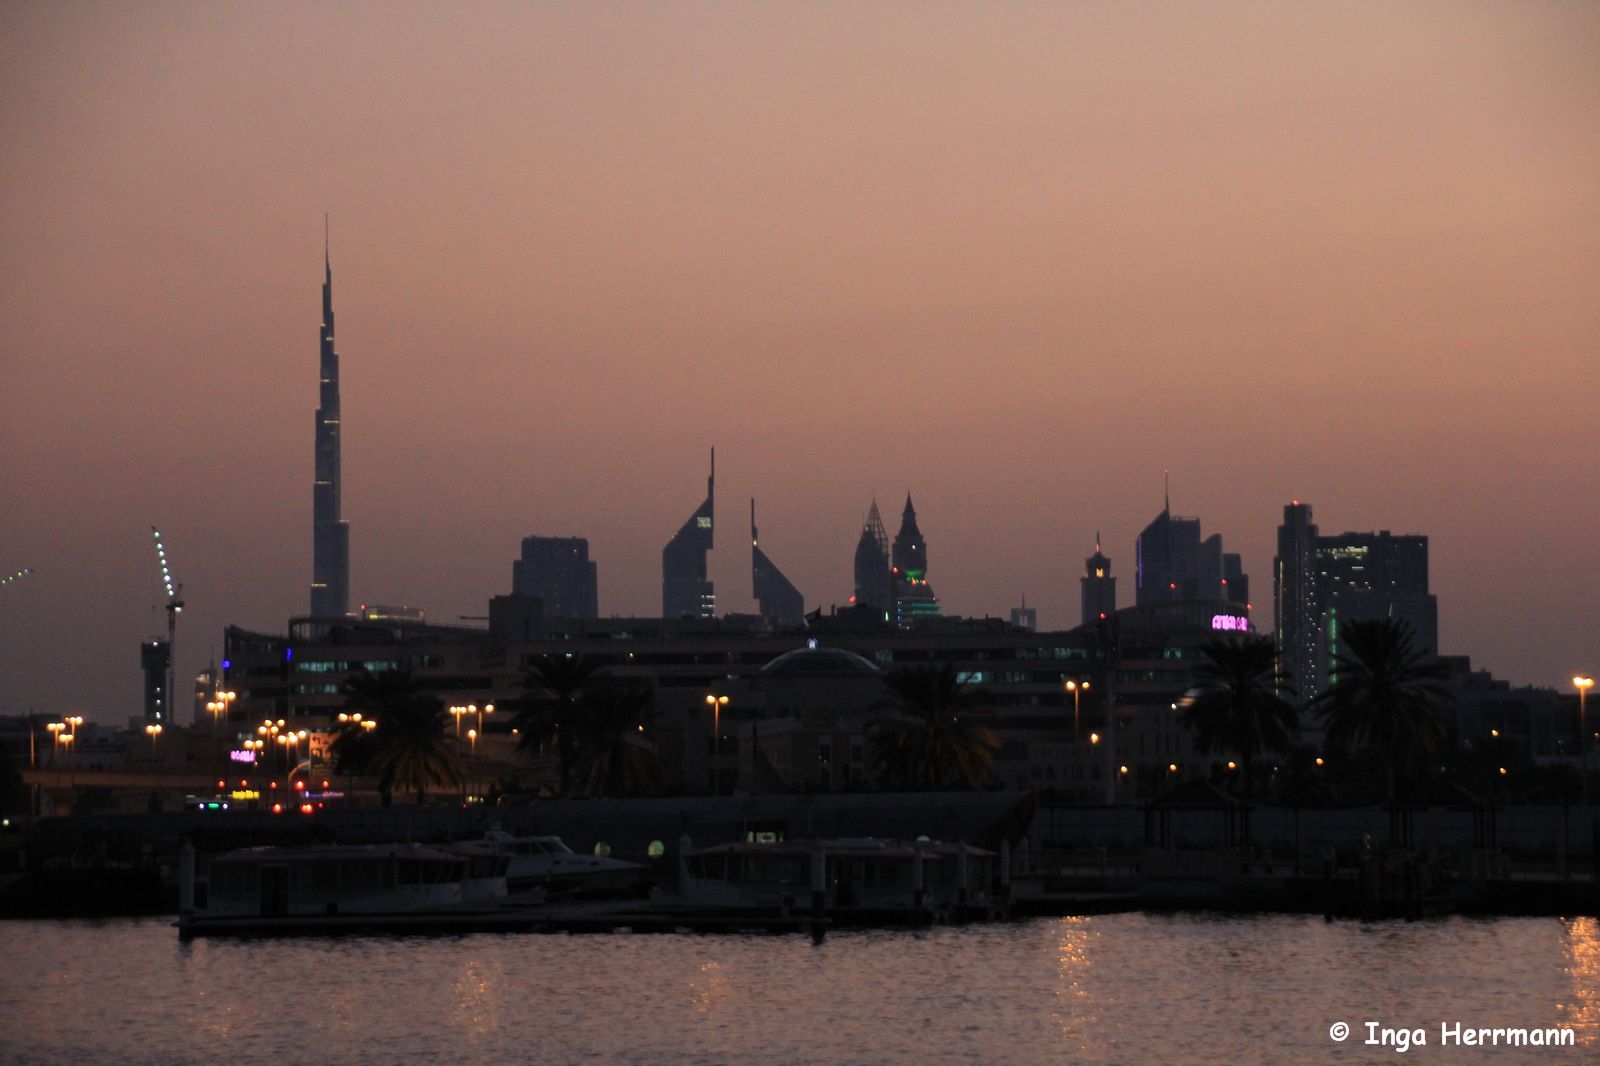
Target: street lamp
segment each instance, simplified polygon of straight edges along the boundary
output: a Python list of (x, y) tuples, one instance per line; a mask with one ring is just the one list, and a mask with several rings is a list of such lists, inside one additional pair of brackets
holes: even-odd
[(157, 723), (153, 723), (145, 725), (144, 730), (150, 737), (152, 755), (156, 754), (157, 742), (157, 738), (163, 730), (162, 724)]
[(214, 693), (214, 699), (207, 702), (205, 706), (206, 710), (211, 713), (213, 720), (213, 733), (217, 730), (220, 718), (227, 716), (232, 703), (237, 697), (236, 692), (219, 690)]
[(1079, 739), (1079, 721), (1080, 697), (1082, 692), (1087, 692), (1091, 687), (1089, 682), (1085, 681), (1068, 680), (1064, 684), (1065, 690), (1072, 693), (1074, 710), (1074, 740)]
[(1591, 676), (1579, 675), (1571, 679), (1578, 692), (1580, 702), (1579, 735), (1580, 773), (1582, 777), (1584, 803), (1587, 803), (1587, 765), (1588, 735), (1586, 725), (1586, 696), (1588, 689), (1594, 685), (1594, 680)]
[(714, 714), (713, 758), (712, 779), (713, 795), (720, 795), (720, 785), (718, 774), (720, 767), (720, 710), (729, 703), (729, 697), (725, 695), (719, 696), (709, 693), (705, 698), (706, 703), (712, 707)]
[(479, 734), (476, 729), (469, 728), (467, 734), (470, 744), (470, 749), (472, 756), (476, 756), (476, 742)]
[(469, 712), (465, 705), (454, 705), (449, 708), (449, 713), (455, 718), (455, 733), (458, 745), (461, 735), (461, 717)]

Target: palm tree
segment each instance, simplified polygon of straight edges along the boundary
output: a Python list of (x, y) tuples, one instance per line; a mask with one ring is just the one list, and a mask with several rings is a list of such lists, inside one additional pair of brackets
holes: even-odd
[(592, 680), (583, 691), (576, 728), (568, 731), (575, 734), (573, 774), (577, 793), (597, 797), (619, 797), (649, 795), (659, 790), (660, 774), (655, 747), (644, 735), (654, 707), (654, 691), (645, 682), (603, 678)]
[(980, 693), (959, 679), (953, 666), (913, 667), (890, 672), (883, 680), (889, 696), (883, 705), (898, 713), (873, 724), (870, 735), (872, 766), (881, 787), (915, 790), (961, 787), (976, 789), (985, 786), (995, 753), (1000, 749), (999, 739), (989, 727), (962, 720), (962, 715), (983, 702)]
[(349, 728), (334, 741), (340, 770), (375, 775), (386, 806), (396, 788), (415, 792), (419, 806), (424, 802), (429, 787), (460, 784), (461, 778), (460, 762), (448, 734), (448, 715), (440, 699), (424, 693), (408, 671), (395, 670), (372, 673), (364, 672), (349, 678), (341, 689), (351, 707), (369, 721), (377, 721), (375, 729)]
[(1415, 646), (1413, 629), (1405, 622), (1391, 618), (1346, 623), (1339, 632), (1345, 649), (1337, 656), (1334, 682), (1312, 704), (1324, 721), (1330, 746), (1345, 750), (1373, 747), (1384, 765), (1386, 801), (1394, 805), (1396, 769), (1435, 747), (1443, 738), (1445, 731), (1444, 711), (1446, 666)]
[(577, 720), (583, 692), (602, 668), (599, 662), (581, 655), (545, 655), (535, 656), (522, 675), (525, 694), (522, 706), (513, 719), (521, 737), (519, 747), (543, 751), (552, 744), (557, 749), (560, 792), (563, 796), (570, 790), (579, 724)]
[(1180, 704), (1182, 724), (1194, 731), (1197, 749), (1206, 753), (1237, 751), (1242, 765), (1246, 800), (1253, 795), (1253, 766), (1257, 757), (1266, 752), (1288, 752), (1299, 727), (1295, 708), (1279, 696), (1278, 663), (1274, 640), (1265, 637), (1248, 636), (1235, 639), (1221, 638), (1210, 641), (1203, 649), (1206, 659), (1196, 670), (1197, 689)]

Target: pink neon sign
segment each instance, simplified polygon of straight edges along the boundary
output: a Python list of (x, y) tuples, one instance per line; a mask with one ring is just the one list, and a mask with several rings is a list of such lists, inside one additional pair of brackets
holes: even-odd
[(1219, 614), (1212, 616), (1211, 628), (1216, 631), (1230, 631), (1243, 632), (1248, 631), (1249, 623), (1248, 617)]

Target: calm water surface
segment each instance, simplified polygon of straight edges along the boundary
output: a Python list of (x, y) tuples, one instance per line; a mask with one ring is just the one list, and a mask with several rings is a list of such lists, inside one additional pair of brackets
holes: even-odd
[[(1426, 1027), (1429, 1047), (1414, 1047), (1398, 1061), (1600, 1061), (1600, 926), (1592, 920), (1467, 920), (1367, 925), (1307, 918), (1114, 915), (911, 932), (834, 932), (820, 946), (801, 936), (639, 935), (476, 935), (459, 937), (180, 941), (166, 920), (0, 923), (0, 1063), (382, 1063), (456, 1061), (476, 1063), (1195, 1062), (1395, 1061), (1395, 1050), (1362, 1046), (1368, 1019), (1393, 1027)], [(1441, 1021), (1488, 1026), (1573, 1026), (1580, 1046), (1566, 1049), (1439, 1048)], [(1329, 1040), (1329, 1027), (1342, 1019), (1357, 1031), (1343, 1044)]]

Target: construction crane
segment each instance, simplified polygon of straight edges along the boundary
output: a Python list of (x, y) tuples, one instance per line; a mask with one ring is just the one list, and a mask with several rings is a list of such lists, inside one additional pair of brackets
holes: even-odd
[(165, 552), (161, 534), (157, 527), (152, 526), (151, 530), (154, 538), (166, 597), (165, 609), (168, 615), (168, 643), (167, 652), (168, 658), (167, 681), (163, 699), (162, 718), (170, 724), (172, 720), (172, 709), (174, 705), (175, 669), (175, 634), (177, 614), (182, 611), (184, 604), (180, 596), (182, 586), (174, 580)]
[(24, 567), (17, 571), (0, 578), (0, 587), (8, 586), (33, 573), (32, 568)]

